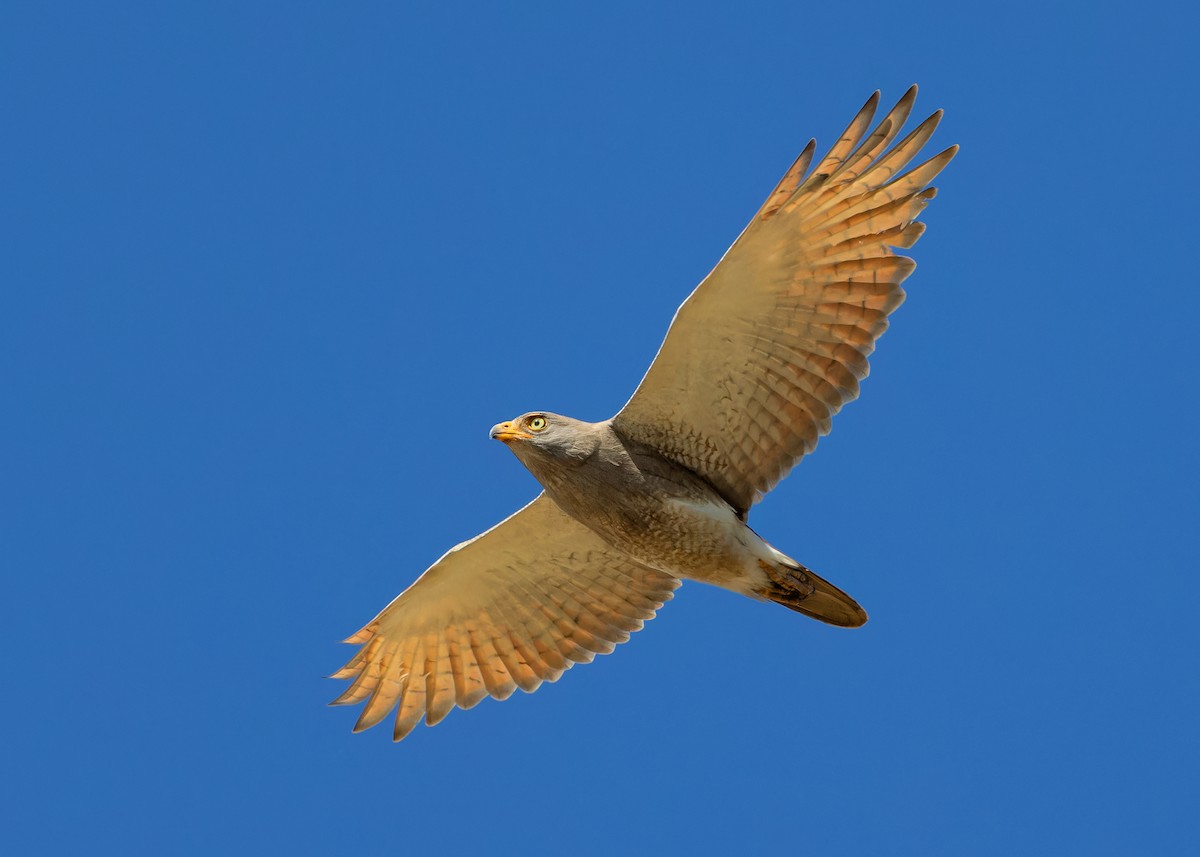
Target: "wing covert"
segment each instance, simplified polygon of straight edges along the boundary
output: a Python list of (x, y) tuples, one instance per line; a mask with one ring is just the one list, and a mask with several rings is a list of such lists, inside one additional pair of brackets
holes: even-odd
[(915, 219), (937, 191), (927, 186), (958, 150), (953, 146), (902, 174), (930, 137), (942, 115), (939, 110), (893, 146), (910, 112), (917, 92), (914, 85), (869, 134), (879, 94), (873, 94), (830, 151), (807, 176), (814, 149), (811, 141), (725, 256), (679, 308), (658, 353), (631, 399), (612, 421), (620, 434), (657, 447), (665, 456), (705, 477), (743, 514), (829, 432), (832, 415), (858, 394), (859, 382), (869, 373), (868, 358), (904, 295), (900, 285), (916, 266), (911, 259), (894, 253), (892, 248), (910, 248), (925, 230)]
[(545, 494), (483, 534), (450, 550), (360, 631), (345, 641), (362, 645), (348, 663), (331, 677), (351, 680), (351, 684), (333, 704), (365, 704), (354, 731), (372, 727), (396, 710), (394, 741), (405, 737), (422, 717), (432, 726), (454, 707), (470, 708), (488, 695), (504, 700), (518, 688), (530, 693), (544, 681), (553, 681), (574, 664), (588, 662), (626, 640), (670, 598), (681, 581), (615, 553), (595, 534), (565, 514)]

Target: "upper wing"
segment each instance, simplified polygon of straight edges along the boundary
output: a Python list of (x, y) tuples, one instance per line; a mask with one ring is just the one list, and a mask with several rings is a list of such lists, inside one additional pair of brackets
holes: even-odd
[(590, 662), (597, 653), (610, 653), (670, 598), (681, 581), (613, 552), (599, 537), (567, 515), (543, 494), (506, 520), (481, 535), (450, 550), (368, 624), (345, 642), (363, 644), (358, 653), (332, 677), (353, 679), (351, 686), (332, 704), (366, 703), (354, 731), (374, 726), (399, 705), (393, 736), (398, 742), (423, 718), (432, 726), (454, 707), (469, 708), (488, 695), (504, 700), (518, 687), (530, 693), (544, 681), (554, 681), (576, 662)]
[(901, 175), (929, 138), (941, 117), (939, 110), (892, 148), (917, 95), (914, 85), (871, 133), (867, 134), (880, 94), (874, 93), (826, 157), (806, 179), (816, 141), (811, 141), (725, 256), (677, 311), (662, 347), (630, 401), (613, 419), (617, 432), (658, 448), (665, 456), (705, 477), (743, 514), (828, 433), (832, 415), (858, 394), (858, 382), (868, 374), (867, 358), (905, 294), (899, 285), (916, 267), (911, 259), (893, 254), (891, 247), (910, 248), (925, 229), (914, 220), (937, 191), (927, 186), (958, 150), (954, 146)]

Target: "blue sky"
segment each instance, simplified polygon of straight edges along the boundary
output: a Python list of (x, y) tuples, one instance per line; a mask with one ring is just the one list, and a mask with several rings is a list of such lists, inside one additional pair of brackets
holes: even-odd
[[(1122, 854), (1194, 851), (1198, 762), (1196, 381), (1195, 158), (1195, 11), (1181, 4), (1042, 5), (754, 3), (612, 4), (32, 4), (0, 13), (3, 282), (0, 295), (4, 693), (4, 837), (39, 853), (503, 853)], [(817, 451), (751, 514), (756, 531), (851, 592), (873, 617), (864, 629), (846, 633), (724, 592), (689, 584), (630, 644), (536, 693), (458, 713), (394, 746), (385, 728), (352, 736), (355, 711), (325, 707), (342, 685), (325, 679), (352, 651), (339, 644), (448, 547), (496, 522), (537, 493), (532, 477), (486, 431), (494, 422), (537, 407), (599, 420), (621, 406), (653, 355), (676, 306), (721, 255), (810, 135), (825, 148), (875, 87), (889, 104), (913, 81), (922, 86), (917, 113), (947, 110), (933, 145), (964, 147), (938, 184), (905, 303), (875, 355), (872, 376)]]

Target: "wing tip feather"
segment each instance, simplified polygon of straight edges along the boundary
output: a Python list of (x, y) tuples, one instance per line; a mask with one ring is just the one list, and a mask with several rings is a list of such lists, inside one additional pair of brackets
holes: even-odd
[(377, 634), (372, 624), (368, 624), (354, 634), (340, 641), (345, 644), (360, 645), (368, 642)]

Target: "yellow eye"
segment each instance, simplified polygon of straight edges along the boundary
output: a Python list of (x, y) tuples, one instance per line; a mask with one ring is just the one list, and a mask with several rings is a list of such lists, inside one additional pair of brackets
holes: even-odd
[(531, 431), (538, 432), (544, 430), (547, 426), (547, 420), (540, 415), (529, 420), (528, 426)]

